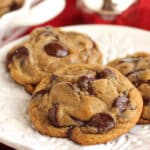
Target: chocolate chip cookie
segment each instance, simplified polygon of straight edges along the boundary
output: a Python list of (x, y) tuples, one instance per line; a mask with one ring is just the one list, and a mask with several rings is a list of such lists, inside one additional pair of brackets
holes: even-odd
[(34, 30), (30, 35), (29, 39), (28, 39), (23, 43), (11, 49), (7, 56), (7, 67), (9, 71), (12, 78), (18, 83), (22, 85), (31, 93), (34, 89), (36, 85), (40, 82), (43, 77), (48, 76), (54, 72), (58, 69), (63, 67), (67, 65), (81, 63), (89, 64), (93, 64), (97, 63), (101, 64), (102, 59), (102, 55), (98, 48), (96, 44), (91, 38), (86, 35), (80, 33), (74, 32), (66, 32), (56, 28), (48, 27), (39, 28)]
[(123, 58), (116, 59), (108, 64), (108, 65), (117, 69), (131, 81), (138, 89), (140, 91), (143, 98), (143, 101), (144, 105), (142, 114), (140, 119), (138, 123), (147, 124), (145, 123), (150, 123), (150, 54), (142, 52), (141, 52), (130, 55), (129, 55)]
[(84, 145), (88, 145), (108, 142), (127, 132), (135, 125), (139, 118), (141, 114), (143, 103), (142, 98), (138, 90), (133, 86), (129, 80), (116, 70), (109, 67), (102, 67), (99, 65), (95, 65), (77, 64), (68, 66), (59, 70), (54, 73), (49, 77), (44, 78), (37, 87), (33, 94), (29, 107), (29, 115), (32, 122), (35, 127), (40, 133), (48, 135), (54, 137), (66, 137), (72, 140), (77, 143)]
[(22, 6), (24, 2), (24, 0), (0, 0), (0, 16), (4, 15), (5, 13), (19, 9), (21, 6), (22, 8)]

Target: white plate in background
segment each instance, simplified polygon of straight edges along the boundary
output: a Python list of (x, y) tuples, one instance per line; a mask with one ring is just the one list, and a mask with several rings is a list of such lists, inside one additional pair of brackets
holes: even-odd
[[(150, 150), (150, 125), (138, 125), (135, 127), (128, 133), (111, 142), (109, 142), (106, 144), (102, 144), (90, 146), (81, 146), (74, 143), (66, 139), (48, 137), (40, 134), (33, 128), (28, 118), (27, 111), (27, 107), (30, 100), (30, 96), (25, 92), (23, 88), (10, 79), (9, 75), (5, 69), (5, 62), (4, 64), (5, 57), (10, 48), (19, 43), (25, 40), (28, 37), (24, 37), (7, 45), (0, 50), (0, 112), (0, 141), (8, 145), (21, 150), (31, 149), (38, 150), (92, 150), (101, 150), (134, 150), (132, 149), (141, 150)], [(85, 33), (92, 37), (98, 44), (100, 48), (104, 55), (104, 59), (105, 63), (110, 60), (116, 57), (123, 56), (127, 54), (142, 50), (145, 51), (150, 52), (150, 32), (142, 30), (127, 27), (115, 26), (88, 25), (87, 25), (81, 26), (73, 26), (62, 28), (67, 31), (71, 30)]]
[[(0, 43), (6, 35), (9, 35), (10, 37), (9, 33), (14, 29), (20, 27), (27, 27), (35, 25), (40, 24), (47, 21), (52, 19), (58, 15), (64, 8), (66, 3), (65, 0), (23, 0), (25, 1), (22, 7), (16, 10), (9, 12), (5, 14), (0, 17)], [(38, 2), (37, 4), (35, 3)]]

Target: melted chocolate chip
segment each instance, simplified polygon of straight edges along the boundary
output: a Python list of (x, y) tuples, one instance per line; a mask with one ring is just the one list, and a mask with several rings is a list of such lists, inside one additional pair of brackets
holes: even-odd
[(91, 85), (91, 82), (95, 79), (93, 77), (85, 76), (81, 76), (78, 81), (79, 82), (77, 82), (80, 89), (84, 91), (88, 91), (91, 95), (93, 93), (93, 89)]
[(17, 50), (12, 53), (9, 53), (7, 56), (7, 64), (11, 63), (13, 61), (13, 57), (19, 58), (24, 57), (30, 56), (29, 55), (29, 53), (26, 47), (20, 47), (16, 49)]
[(48, 88), (38, 91), (35, 93), (34, 94), (32, 97), (33, 100), (36, 96), (42, 96), (48, 93), (49, 93), (50, 89), (51, 88)]
[(129, 102), (129, 98), (128, 100), (127, 96), (123, 95), (124, 96), (120, 96), (114, 100), (113, 105), (113, 107), (117, 107), (118, 108), (120, 113), (124, 112), (127, 108)]
[(131, 63), (135, 62), (136, 63), (142, 59), (143, 58), (125, 58), (121, 60), (120, 59), (120, 63), (126, 62)]
[(100, 72), (96, 72), (96, 79), (101, 79), (110, 77), (115, 78), (117, 77), (115, 75), (114, 72), (111, 72), (113, 71), (107, 68), (104, 69), (104, 70)]
[(59, 104), (58, 106), (58, 104), (54, 104), (53, 106), (49, 111), (48, 118), (51, 124), (57, 127), (59, 126), (57, 119), (57, 113)]
[(143, 97), (144, 106), (145, 105), (150, 105), (150, 98)]
[(57, 57), (64, 57), (68, 55), (68, 51), (67, 48), (64, 47), (64, 46), (57, 42), (51, 42), (53, 43), (48, 43), (48, 44), (44, 46), (44, 49), (48, 55), (54, 56)]
[(98, 133), (102, 133), (107, 131), (113, 128), (115, 125), (114, 119), (108, 114), (104, 113), (99, 113), (95, 115), (87, 122), (87, 125), (92, 126), (98, 128)]

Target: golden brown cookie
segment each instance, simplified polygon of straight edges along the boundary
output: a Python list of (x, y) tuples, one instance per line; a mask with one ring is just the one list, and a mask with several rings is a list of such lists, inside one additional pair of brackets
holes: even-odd
[(129, 55), (123, 58), (119, 58), (109, 63), (108, 64), (108, 65), (117, 69), (118, 70), (130, 80), (138, 89), (141, 93), (142, 94), (143, 100), (144, 105), (142, 114), (140, 119), (138, 123), (144, 124), (149, 123), (150, 123), (150, 54), (144, 52), (140, 52), (132, 55)]
[(0, 0), (0, 16), (4, 15), (5, 13), (19, 9), (23, 4), (24, 2), (24, 0)]
[(50, 77), (43, 79), (34, 92), (29, 106), (29, 115), (32, 122), (35, 127), (40, 133), (48, 135), (54, 137), (66, 137), (72, 140), (77, 143), (84, 145), (88, 145), (108, 142), (114, 139), (127, 132), (135, 125), (139, 118), (141, 114), (143, 103), (141, 96), (137, 89), (131, 84), (131, 82), (120, 73), (114, 69), (107, 67), (102, 67), (99, 65), (87, 65), (83, 64), (81, 65), (71, 65), (57, 71)]
[(7, 56), (7, 68), (9, 69), (11, 77), (18, 83), (22, 85), (31, 93), (34, 89), (36, 85), (40, 82), (43, 77), (48, 76), (54, 72), (58, 69), (63, 67), (67, 65), (81, 63), (89, 64), (93, 64), (97, 63), (101, 64), (102, 60), (102, 55), (94, 41), (86, 35), (80, 33), (74, 32), (66, 32), (56, 28), (48, 27), (42, 27), (44, 28), (39, 28), (33, 31), (30, 35), (29, 39), (23, 43), (11, 49)]

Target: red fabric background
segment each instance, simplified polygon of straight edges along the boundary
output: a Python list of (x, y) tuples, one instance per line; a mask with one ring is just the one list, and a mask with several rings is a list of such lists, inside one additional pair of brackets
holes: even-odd
[[(135, 4), (130, 7), (120, 15), (113, 21), (106, 21), (102, 19), (101, 19), (99, 15), (95, 13), (91, 14), (92, 13), (86, 13), (84, 12), (76, 6), (76, 4), (77, 0), (66, 0), (67, 3), (65, 8), (62, 13), (52, 20), (38, 26), (51, 25), (58, 27), (58, 26), (62, 26), (80, 24), (114, 24), (125, 25), (150, 30), (150, 0), (140, 0)], [(36, 26), (31, 28), (30, 28), (28, 32), (29, 32), (35, 28)]]

